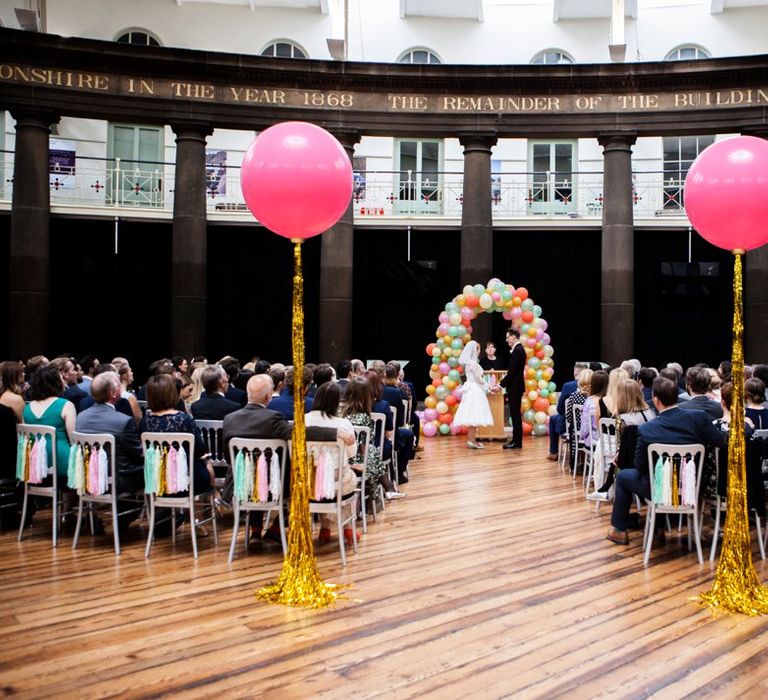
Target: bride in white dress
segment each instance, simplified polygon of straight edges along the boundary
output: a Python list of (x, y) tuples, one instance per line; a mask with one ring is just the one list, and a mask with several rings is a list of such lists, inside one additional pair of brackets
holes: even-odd
[(476, 441), (476, 430), (478, 426), (487, 426), (493, 424), (493, 418), (486, 394), (491, 390), (488, 383), (484, 379), (484, 372), (478, 362), (480, 346), (476, 341), (470, 340), (464, 348), (459, 359), (459, 364), (464, 367), (465, 379), (460, 403), (453, 420), (454, 425), (468, 427), (468, 439), (467, 446), (472, 449), (484, 449), (485, 446)]

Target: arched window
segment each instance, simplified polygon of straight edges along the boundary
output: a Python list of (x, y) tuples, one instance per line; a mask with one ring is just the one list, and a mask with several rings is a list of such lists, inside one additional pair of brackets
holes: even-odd
[(531, 61), (531, 64), (570, 64), (574, 63), (574, 59), (570, 55), (559, 49), (548, 49), (538, 53)]
[(129, 29), (122, 32), (117, 36), (116, 41), (120, 43), (126, 43), (135, 45), (150, 46), (161, 46), (160, 41), (152, 34), (146, 30), (142, 29)]
[(667, 54), (665, 60), (670, 61), (691, 60), (711, 58), (711, 55), (703, 48), (693, 45), (685, 45), (676, 48)]
[(285, 40), (280, 40), (269, 44), (261, 53), (262, 56), (283, 58), (292, 58), (307, 59), (307, 53), (295, 43)]
[(398, 59), (398, 63), (423, 64), (441, 64), (442, 62), (439, 56), (429, 49), (423, 48), (412, 48), (401, 55)]

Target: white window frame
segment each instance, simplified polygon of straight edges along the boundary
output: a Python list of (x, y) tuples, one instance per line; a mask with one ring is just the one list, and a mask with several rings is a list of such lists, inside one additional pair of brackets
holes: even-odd
[[(397, 63), (421, 65), (439, 65), (443, 63), (442, 58), (433, 50), (427, 47), (419, 46), (415, 46), (404, 51), (398, 56)], [(413, 53), (422, 51), (427, 53), (427, 61), (424, 63), (417, 63), (413, 61)], [(435, 58), (437, 61), (430, 60), (430, 58)]]
[[(275, 58), (308, 59), (310, 54), (300, 44), (293, 40), (284, 38), (280, 38), (271, 41), (265, 45), (259, 53), (262, 56)], [(279, 44), (284, 44), (291, 47), (291, 57), (279, 57), (276, 55), (277, 45)], [(269, 49), (273, 49), (272, 54), (265, 54)], [(303, 54), (299, 56), (295, 55), (297, 51)]]

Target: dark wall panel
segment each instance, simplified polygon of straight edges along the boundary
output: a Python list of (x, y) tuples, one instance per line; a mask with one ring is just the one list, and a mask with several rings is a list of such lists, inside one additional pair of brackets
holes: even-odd
[[(589, 361), (600, 359), (600, 232), (580, 230), (542, 231), (511, 230), (494, 232), (494, 275), (506, 283), (526, 288), (536, 304), (542, 307), (542, 317), (548, 321), (548, 331), (554, 349), (555, 373), (554, 379), (559, 387), (572, 378), (573, 363), (580, 360)], [(493, 338), (498, 347), (505, 348), (505, 332), (509, 325), (498, 312), (494, 315)]]
[(439, 312), (459, 291), (459, 259), (460, 235), (457, 230), (448, 231), (412, 230), (409, 262), (406, 230), (381, 230), (357, 229), (354, 240), (354, 291), (353, 356), (362, 359), (401, 359), (410, 361), (405, 374), (420, 389), (428, 383), (429, 360), (424, 349), (428, 343), (433, 341)]
[(691, 238), (691, 259), (693, 263), (719, 263), (719, 274), (715, 276), (671, 276), (662, 274), (662, 262), (678, 263), (677, 272), (682, 274), (688, 261), (688, 234), (684, 231), (636, 231), (635, 240), (636, 349), (638, 358), (645, 364), (661, 368), (671, 361), (680, 362), (684, 368), (699, 362), (705, 362), (713, 366), (730, 357), (733, 304), (732, 299), (733, 255), (712, 245), (694, 233)]
[[(259, 227), (208, 225), (208, 360), (214, 361), (227, 354), (236, 355), (243, 364), (255, 356), (274, 362), (291, 363), (292, 294), (293, 272), (293, 244), (288, 240)], [(302, 245), (304, 279), (305, 353), (307, 362), (318, 362), (318, 317), (320, 236), (305, 241)]]
[(127, 357), (134, 367), (137, 381), (143, 381), (149, 362), (168, 354), (170, 345), (170, 286), (171, 224), (167, 223), (121, 221), (119, 225), (118, 251), (115, 255), (114, 221), (74, 219), (53, 216), (51, 220), (51, 348), (40, 349), (51, 357), (64, 352), (79, 356), (95, 352), (103, 362), (119, 355)]
[(11, 218), (10, 213), (2, 213), (0, 216), (0, 279), (2, 279), (2, 296), (3, 302), (0, 306), (0, 328), (4, 329), (4, 333), (0, 333), (0, 359), (7, 359), (9, 346), (9, 335), (13, 333), (13, 329), (8, 327), (9, 317), (9, 275), (10, 253), (10, 228)]

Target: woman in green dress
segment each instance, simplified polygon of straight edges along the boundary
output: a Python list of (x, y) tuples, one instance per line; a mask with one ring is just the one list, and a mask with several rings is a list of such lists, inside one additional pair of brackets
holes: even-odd
[[(31, 378), (29, 394), (30, 401), (25, 407), (23, 413), (23, 424), (48, 426), (56, 428), (56, 462), (58, 477), (66, 481), (71, 436), (75, 429), (76, 415), (74, 404), (60, 396), (64, 389), (64, 384), (61, 374), (55, 367), (49, 365), (38, 370)], [(48, 444), (48, 467), (52, 464), (52, 448)]]

